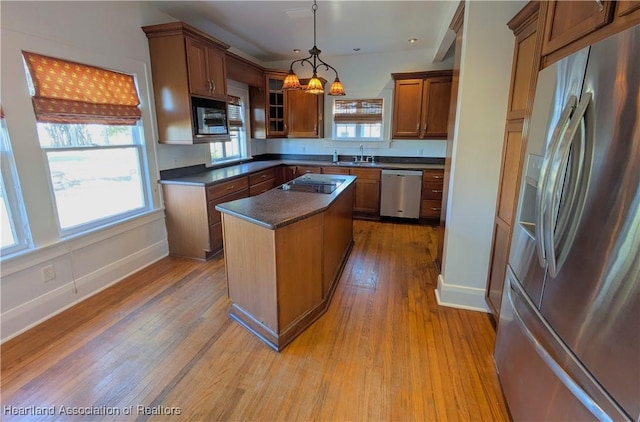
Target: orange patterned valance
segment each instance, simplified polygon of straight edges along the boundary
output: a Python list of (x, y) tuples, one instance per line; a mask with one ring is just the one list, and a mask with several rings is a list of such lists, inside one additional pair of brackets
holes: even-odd
[(133, 76), (118, 72), (23, 51), (23, 56), (34, 88), (33, 103), (38, 122), (87, 124), (94, 123), (116, 125), (133, 125), (140, 119), (141, 113), (138, 107), (140, 102)]

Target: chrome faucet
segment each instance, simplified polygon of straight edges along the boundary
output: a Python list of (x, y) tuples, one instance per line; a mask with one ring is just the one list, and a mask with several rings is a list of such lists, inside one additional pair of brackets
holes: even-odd
[(365, 161), (364, 156), (364, 148), (363, 144), (360, 144), (360, 152), (361, 152), (359, 161), (361, 162)]

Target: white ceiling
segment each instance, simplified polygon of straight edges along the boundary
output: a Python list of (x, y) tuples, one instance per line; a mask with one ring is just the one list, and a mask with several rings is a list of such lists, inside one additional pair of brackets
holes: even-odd
[[(448, 26), (458, 4), (457, 0), (441, 1), (319, 0), (317, 14), (317, 47), (322, 50), (322, 56), (366, 54), (417, 49), (448, 49), (448, 45), (442, 46)], [(235, 48), (263, 62), (302, 58), (313, 45), (313, 17), (312, 10), (313, 0), (263, 1), (217, 0), (213, 1), (151, 1), (155, 7), (176, 19), (190, 24), (231, 45)], [(412, 44), (407, 41), (413, 37), (418, 41)], [(298, 55), (292, 51), (296, 48), (302, 50)], [(354, 48), (360, 49), (357, 53)]]

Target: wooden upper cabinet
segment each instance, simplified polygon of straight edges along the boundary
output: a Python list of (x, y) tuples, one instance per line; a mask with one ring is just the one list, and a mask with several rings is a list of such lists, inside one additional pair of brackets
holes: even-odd
[(266, 130), (266, 134), (267, 138), (279, 138), (287, 136), (288, 124), (286, 110), (286, 103), (287, 97), (285, 92), (282, 88), (284, 79), (286, 76), (286, 72), (270, 72), (265, 73), (266, 111), (266, 119), (267, 123)]
[(447, 139), (448, 120), (452, 81), (452, 71), (433, 71), (431, 72), (401, 73), (391, 74), (395, 81), (393, 111), (393, 123), (392, 138)]
[(409, 79), (405, 80), (399, 80), (395, 82), (393, 114), (393, 138), (402, 138), (406, 137), (415, 138), (419, 136), (421, 127), (421, 121), (423, 94), (422, 93), (424, 83), (422, 79)]
[(291, 138), (322, 138), (324, 135), (324, 122), (323, 118), (324, 110), (324, 95), (316, 95), (307, 93), (302, 90), (287, 91), (287, 119), (288, 129), (287, 136)]
[(154, 96), (158, 128), (158, 143), (191, 144), (198, 142), (193, 134), (192, 115), (192, 96), (214, 99), (227, 102), (225, 51), (229, 46), (182, 22), (171, 23), (142, 27), (148, 38)]
[(443, 139), (447, 139), (448, 118), (451, 93), (452, 79), (450, 75), (449, 77), (438, 77), (426, 79), (423, 88), (423, 135), (424, 138)]
[(225, 54), (223, 50), (214, 47), (207, 43), (191, 38), (186, 38), (189, 80), (190, 92), (195, 95), (227, 101), (226, 77)]
[(547, 3), (547, 12), (542, 50), (542, 54), (546, 55), (568, 45), (574, 41), (585, 36), (610, 23), (613, 19), (614, 1), (552, 1)]
[[(518, 22), (521, 26), (520, 28), (513, 28), (516, 36), (513, 62), (512, 69), (512, 75), (507, 119), (511, 120), (524, 118), (532, 106), (533, 92), (532, 78), (535, 68), (534, 62), (536, 61), (538, 52), (535, 51), (538, 39), (537, 28), (537, 19), (533, 20), (530, 19), (522, 23)], [(537, 13), (533, 16), (537, 18)]]
[(640, 11), (640, 0), (618, 0), (616, 8), (616, 16), (619, 17), (630, 15), (632, 13)]

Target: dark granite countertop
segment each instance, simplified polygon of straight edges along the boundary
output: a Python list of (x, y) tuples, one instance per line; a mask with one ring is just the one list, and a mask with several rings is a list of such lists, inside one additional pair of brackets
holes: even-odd
[(444, 164), (401, 163), (393, 163), (377, 162), (373, 164), (368, 163), (364, 164), (354, 164), (347, 162), (339, 162), (337, 165), (329, 161), (291, 159), (275, 159), (277, 160), (256, 161), (215, 169), (204, 170), (195, 174), (160, 179), (159, 183), (164, 184), (173, 184), (196, 185), (208, 186), (222, 181), (226, 179), (243, 176), (283, 164), (288, 165), (299, 165), (310, 166), (364, 168), (395, 169), (412, 170), (437, 169), (444, 169)]
[[(266, 228), (274, 230), (290, 224), (326, 210), (337, 197), (350, 185), (355, 182), (356, 177), (347, 175), (314, 174), (312, 178), (327, 181), (345, 180), (331, 194), (303, 192), (276, 188), (256, 196), (236, 200), (220, 204), (215, 207), (217, 210), (251, 222)], [(298, 179), (308, 176), (302, 175)]]

